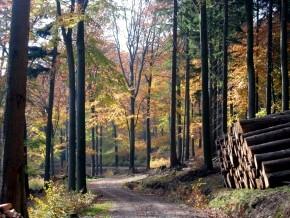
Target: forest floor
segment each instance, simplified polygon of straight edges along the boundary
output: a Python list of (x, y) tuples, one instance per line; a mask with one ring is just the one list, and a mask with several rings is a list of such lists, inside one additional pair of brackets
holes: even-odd
[(88, 186), (91, 191), (95, 192), (100, 195), (99, 202), (106, 202), (111, 204), (111, 208), (109, 208), (109, 214), (99, 215), (95, 217), (99, 217), (158, 217), (162, 218), (187, 217), (202, 218), (219, 217), (216, 213), (209, 211), (199, 209), (195, 209), (184, 204), (180, 202), (173, 202), (161, 196), (154, 194), (148, 194), (139, 192), (135, 192), (127, 188), (125, 185), (145, 179), (149, 175), (141, 174), (140, 175), (132, 176), (125, 175), (113, 176), (106, 178), (95, 179), (90, 181)]

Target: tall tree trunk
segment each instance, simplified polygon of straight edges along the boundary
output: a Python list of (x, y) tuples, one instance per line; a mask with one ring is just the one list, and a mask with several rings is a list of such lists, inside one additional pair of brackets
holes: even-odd
[[(86, 141), (85, 118), (85, 53), (84, 30), (84, 20), (80, 20), (77, 25), (77, 57), (78, 61), (77, 70), (77, 102), (76, 106), (77, 108), (76, 112), (77, 142), (77, 190), (83, 193), (87, 193), (86, 182)], [(84, 0), (78, 0), (77, 3), (80, 11), (83, 15), (85, 11), (85, 5)]]
[(226, 134), (227, 134), (227, 116), (228, 112), (227, 112), (228, 92), (228, 0), (224, 0), (224, 16), (223, 35), (223, 133)]
[(91, 147), (93, 152), (91, 156), (91, 176), (94, 177), (96, 175), (95, 170), (96, 169), (95, 162), (96, 162), (95, 159), (96, 154), (95, 151), (96, 153), (95, 138), (95, 129), (93, 126), (91, 129)]
[(152, 75), (150, 75), (147, 81), (147, 86), (148, 84), (147, 91), (147, 98), (146, 115), (146, 139), (147, 151), (147, 155), (146, 166), (148, 170), (150, 169), (151, 155), (151, 93), (152, 79)]
[(281, 0), (281, 35), (280, 41), (281, 59), (281, 64), (282, 84), (282, 111), (289, 110), (289, 82), (288, 67), (287, 40), (287, 27), (288, 7), (288, 1), (286, 0)]
[(9, 202), (13, 204), (14, 208), (24, 216), (25, 218), (28, 217), (26, 201), (27, 201), (25, 191), (25, 158), (24, 143), (25, 121), (26, 90), (28, 53), (29, 23), (30, 0), (13, 0), (12, 7), (12, 15), (10, 35), (8, 64), (7, 75), (7, 85), (6, 104), (4, 118), (4, 139), (3, 168), (1, 194), (1, 203)]
[[(75, 82), (75, 65), (72, 35), (72, 29), (70, 28), (66, 31), (64, 27), (61, 28), (64, 42), (65, 43), (67, 60), (69, 79), (69, 112), (68, 135), (68, 190), (76, 190), (76, 106), (75, 101), (76, 97)], [(57, 12), (58, 16), (61, 16), (61, 8), (60, 1), (56, 0), (57, 8)], [(73, 13), (75, 6), (75, 0), (71, 0), (71, 13)]]
[(201, 6), (200, 11), (201, 15), (200, 33), (201, 47), (201, 51), (202, 73), (202, 112), (203, 110), (202, 117), (203, 140), (204, 152), (204, 161), (206, 166), (209, 170), (213, 168), (212, 160), (211, 143), (211, 138), (209, 137), (211, 132), (210, 129), (210, 113), (209, 111), (210, 109), (208, 83), (208, 45), (207, 22), (206, 0), (201, 0)]
[(255, 108), (256, 96), (255, 91), (256, 93), (256, 87), (255, 82), (256, 84), (255, 75), (254, 65), (253, 54), (253, 45), (254, 41), (253, 30), (253, 0), (245, 0), (247, 19), (247, 61), (248, 81), (248, 117), (250, 118), (254, 118), (256, 113)]
[[(130, 103), (130, 135), (129, 139), (130, 141), (130, 158), (129, 169), (133, 174), (135, 170), (135, 165), (135, 93), (134, 88), (131, 92)], [(134, 79), (131, 79), (131, 81), (134, 81)]]
[(272, 87), (272, 79), (273, 61), (273, 35), (272, 31), (273, 27), (272, 17), (273, 9), (273, 0), (269, 0), (268, 11), (268, 35), (267, 54), (267, 79), (266, 98), (266, 108), (267, 114), (271, 114), (272, 98), (271, 94), (272, 95), (271, 91)]
[(103, 126), (100, 126), (100, 130), (99, 135), (100, 133), (99, 140), (99, 149), (100, 147), (99, 153), (100, 151), (99, 158), (99, 162), (100, 174), (102, 177), (103, 173)]
[[(259, 0), (256, 0), (256, 47), (260, 46), (259, 45), (259, 19), (260, 9)], [(255, 106), (255, 110), (257, 113), (260, 109), (259, 100), (259, 73), (257, 69), (255, 73), (256, 75), (256, 93)], [(259, 50), (257, 50), (256, 55), (258, 58), (259, 56)]]
[(183, 161), (184, 156), (183, 154), (184, 148), (183, 150), (182, 133), (182, 126), (181, 103), (181, 79), (178, 73), (177, 76), (177, 93), (176, 91), (177, 97), (177, 134), (178, 152), (178, 160), (181, 164)]
[(118, 169), (119, 165), (119, 160), (118, 151), (118, 147), (117, 136), (118, 138), (117, 131), (117, 127), (115, 123), (113, 121), (113, 136), (114, 140), (115, 152), (115, 166), (116, 170)]
[(189, 160), (190, 140), (190, 98), (190, 60), (189, 41), (189, 37), (187, 34), (186, 39), (186, 62), (185, 81), (185, 123), (185, 160)]
[(95, 168), (96, 166), (95, 173), (97, 175), (99, 175), (99, 126), (97, 125), (95, 129), (96, 135), (96, 140), (95, 138), (96, 145), (95, 149), (96, 153), (95, 158)]
[(174, 4), (173, 23), (173, 41), (172, 60), (172, 64), (171, 93), (171, 102), (170, 131), (170, 167), (173, 168), (177, 166), (178, 164), (177, 156), (176, 151), (176, 92), (177, 62), (177, 20), (178, 4), (177, 0), (174, 0)]
[(57, 51), (57, 47), (56, 44), (53, 50), (53, 54), (52, 67), (50, 72), (49, 89), (49, 96), (47, 108), (47, 116), (46, 135), (46, 143), (45, 168), (44, 181), (48, 182), (50, 179), (51, 165), (52, 147), (53, 128), (52, 117), (53, 113), (54, 95), (55, 80), (56, 68)]

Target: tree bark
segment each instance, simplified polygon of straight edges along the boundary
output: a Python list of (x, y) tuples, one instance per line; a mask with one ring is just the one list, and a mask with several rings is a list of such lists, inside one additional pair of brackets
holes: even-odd
[(95, 171), (96, 175), (99, 175), (99, 126), (96, 126), (95, 130), (96, 134), (96, 140), (95, 138), (96, 146), (95, 150), (96, 152), (95, 160), (95, 164), (96, 170)]
[(99, 135), (100, 133), (99, 140), (99, 153), (100, 151), (99, 158), (99, 164), (100, 174), (102, 177), (103, 173), (103, 126), (100, 126), (100, 130)]
[[(68, 136), (68, 190), (76, 190), (76, 103), (75, 105), (76, 98), (75, 75), (75, 64), (73, 46), (72, 41), (72, 29), (70, 28), (66, 31), (64, 27), (61, 28), (64, 42), (65, 43), (67, 60), (69, 79), (69, 113)], [(56, 0), (57, 8), (57, 12), (58, 16), (61, 16), (61, 12), (60, 1)], [(71, 0), (71, 13), (73, 13), (75, 5), (75, 0)]]
[(119, 164), (119, 158), (118, 151), (118, 147), (117, 136), (118, 138), (117, 131), (117, 127), (115, 123), (113, 121), (113, 126), (112, 124), (113, 130), (113, 135), (115, 150), (115, 166), (116, 170), (118, 170)]
[(253, 0), (245, 0), (246, 9), (247, 21), (247, 61), (248, 81), (248, 117), (250, 118), (254, 118), (256, 113), (255, 108), (256, 96), (255, 91), (256, 93), (256, 87), (255, 82), (256, 84), (255, 75), (254, 63), (253, 56), (253, 45), (254, 41), (253, 28)]
[(146, 117), (146, 138), (147, 152), (147, 156), (146, 165), (148, 170), (150, 169), (151, 155), (151, 93), (152, 79), (152, 75), (150, 75), (147, 81), (147, 86), (148, 84), (147, 91), (147, 100)]
[(281, 35), (280, 41), (281, 59), (281, 65), (282, 85), (282, 110), (284, 111), (289, 110), (289, 83), (288, 66), (287, 41), (287, 27), (288, 7), (288, 1), (286, 0), (281, 0)]
[(266, 98), (266, 110), (267, 114), (271, 114), (272, 98), (272, 90), (271, 92), (272, 86), (272, 82), (273, 58), (273, 35), (272, 31), (273, 27), (272, 17), (273, 7), (273, 0), (269, 0), (268, 11), (268, 35), (267, 54), (267, 79)]
[[(76, 120), (77, 126), (76, 124), (77, 134), (77, 190), (83, 193), (87, 193), (86, 182), (86, 141), (85, 118), (85, 49), (84, 34), (85, 30), (84, 24), (84, 20), (80, 20), (77, 25), (77, 57), (78, 61), (77, 70), (77, 101), (76, 108), (77, 106), (76, 115)], [(84, 0), (78, 0), (77, 2), (81, 13), (84, 14), (85, 10), (85, 5)]]
[(95, 159), (96, 153), (95, 155), (96, 150), (95, 141), (95, 129), (93, 126), (91, 129), (91, 147), (93, 152), (91, 156), (91, 176), (94, 177), (96, 175), (95, 170), (96, 168), (95, 163), (96, 163)]
[(52, 146), (53, 128), (52, 117), (53, 113), (54, 95), (55, 80), (56, 68), (57, 50), (57, 46), (55, 46), (53, 50), (53, 54), (52, 67), (50, 72), (49, 89), (49, 96), (47, 110), (47, 116), (46, 135), (46, 147), (45, 164), (45, 168), (44, 181), (48, 182), (50, 180), (51, 166), (51, 160), (53, 151)]
[(170, 132), (170, 167), (173, 168), (177, 166), (178, 164), (177, 156), (176, 151), (176, 91), (177, 61), (177, 22), (178, 4), (177, 0), (174, 0), (174, 4), (173, 23), (173, 41), (172, 60), (172, 64), (171, 93), (171, 103)]
[(182, 135), (182, 126), (181, 103), (181, 79), (178, 73), (177, 76), (177, 93), (176, 91), (177, 97), (177, 136), (178, 154), (178, 160), (181, 164), (182, 163), (184, 158), (184, 154)]
[(129, 118), (130, 126), (130, 135), (129, 139), (130, 141), (130, 158), (129, 169), (133, 174), (135, 170), (134, 167), (135, 169), (135, 91), (133, 90), (131, 91), (130, 104), (130, 120)]
[(228, 111), (227, 113), (228, 91), (228, 0), (224, 0), (224, 15), (223, 34), (223, 133), (226, 134), (227, 134), (227, 117)]
[(27, 79), (26, 75), (27, 71), (28, 55), (29, 22), (30, 0), (13, 0), (12, 9), (12, 15), (10, 35), (8, 64), (7, 77), (7, 85), (6, 104), (4, 118), (4, 138), (3, 177), (1, 191), (1, 203), (5, 203), (8, 202), (13, 204), (13, 207), (25, 217), (28, 217), (26, 201), (25, 186), (25, 153), (24, 148), (25, 116), (26, 94), (26, 83)]
[(185, 123), (185, 147), (185, 159), (186, 161), (189, 160), (190, 140), (190, 120), (191, 122), (190, 115), (190, 59), (191, 61), (190, 54), (189, 41), (189, 37), (187, 34), (186, 39), (186, 62), (185, 81)]
[(201, 15), (200, 28), (201, 51), (202, 73), (202, 112), (203, 110), (202, 117), (202, 133), (204, 152), (204, 161), (205, 165), (209, 170), (213, 168), (212, 159), (210, 131), (210, 118), (209, 120), (210, 115), (209, 112), (210, 108), (208, 88), (208, 44), (207, 23), (207, 19), (206, 0), (201, 0), (201, 6), (200, 11)]

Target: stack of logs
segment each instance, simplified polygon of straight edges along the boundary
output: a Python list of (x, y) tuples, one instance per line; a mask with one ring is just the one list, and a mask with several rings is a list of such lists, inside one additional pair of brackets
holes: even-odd
[(279, 185), (290, 184), (290, 110), (282, 113), (270, 115), (266, 117), (246, 120), (241, 120), (233, 125), (229, 134), (216, 142), (219, 149), (219, 157), (221, 165), (222, 174), (223, 174), (226, 186), (230, 188), (249, 188), (253, 189), (257, 188), (262, 189), (279, 186)]

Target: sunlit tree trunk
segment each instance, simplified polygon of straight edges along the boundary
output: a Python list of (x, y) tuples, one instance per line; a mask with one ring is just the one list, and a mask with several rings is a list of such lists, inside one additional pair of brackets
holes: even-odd
[(28, 217), (26, 201), (27, 202), (25, 191), (25, 158), (24, 143), (25, 121), (26, 90), (28, 53), (29, 23), (30, 0), (13, 0), (12, 5), (12, 15), (9, 48), (8, 66), (7, 73), (7, 85), (6, 104), (4, 118), (4, 141), (3, 174), (1, 192), (1, 203), (11, 202), (15, 209), (22, 214), (25, 218)]

